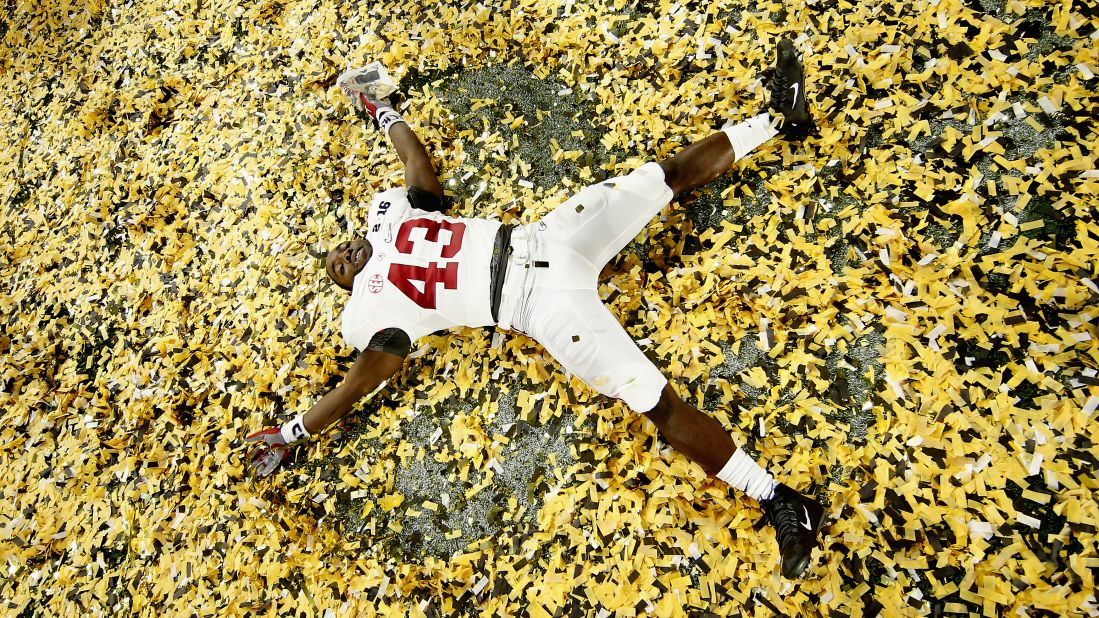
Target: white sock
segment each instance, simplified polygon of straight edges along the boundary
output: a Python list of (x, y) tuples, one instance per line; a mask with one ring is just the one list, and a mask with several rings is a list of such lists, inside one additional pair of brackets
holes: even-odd
[(758, 501), (765, 501), (771, 498), (778, 484), (771, 475), (740, 449), (736, 449), (722, 469), (716, 476), (730, 485), (742, 491)]
[(777, 130), (772, 125), (772, 120), (769, 113), (763, 113), (731, 126), (727, 125), (721, 129), (728, 137), (734, 150), (735, 160), (741, 160), (759, 146), (778, 134)]
[(290, 444), (302, 439), (309, 437), (309, 433), (304, 426), (303, 418), (304, 414), (299, 414), (298, 416), (284, 425), (281, 429), (281, 434), (284, 441), (288, 444)]

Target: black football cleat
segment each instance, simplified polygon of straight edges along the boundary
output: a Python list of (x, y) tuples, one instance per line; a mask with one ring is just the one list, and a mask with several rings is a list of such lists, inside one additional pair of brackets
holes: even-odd
[(775, 64), (770, 73), (768, 108), (782, 116), (779, 130), (787, 139), (801, 141), (815, 130), (815, 124), (809, 112), (804, 83), (804, 69), (792, 42), (786, 38), (779, 42)]
[(813, 548), (817, 546), (817, 535), (823, 521), (825, 512), (823, 507), (814, 500), (801, 494), (784, 484), (779, 484), (772, 498), (762, 503), (768, 519), (775, 529), (780, 550), (782, 575), (790, 579), (796, 579), (801, 577), (809, 564)]

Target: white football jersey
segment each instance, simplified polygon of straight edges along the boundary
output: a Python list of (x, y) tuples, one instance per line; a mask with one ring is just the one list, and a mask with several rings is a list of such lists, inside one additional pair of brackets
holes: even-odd
[(412, 341), (434, 332), (455, 327), (479, 327), (493, 324), (490, 303), (490, 261), (500, 223), (488, 220), (450, 217), (413, 208), (408, 199), (406, 188), (396, 188), (376, 195), (369, 209), (367, 238), (373, 249), (372, 257), (354, 279), (353, 290), (342, 316), (342, 333), (347, 342), (360, 350), (366, 349), (376, 332), (389, 328), (400, 328)]

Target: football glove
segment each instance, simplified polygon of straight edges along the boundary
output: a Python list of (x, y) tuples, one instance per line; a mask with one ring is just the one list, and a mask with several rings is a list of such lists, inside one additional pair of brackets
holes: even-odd
[(259, 431), (245, 438), (245, 442), (262, 443), (261, 447), (254, 453), (249, 467), (259, 477), (266, 477), (275, 471), (279, 465), (289, 457), (290, 446), (310, 435), (304, 426), (302, 414), (280, 428), (272, 427)]
[(289, 447), (282, 438), (280, 428), (272, 427), (255, 433), (245, 438), (245, 442), (264, 442), (263, 446), (254, 452), (249, 468), (256, 475), (261, 478), (270, 475), (283, 461), (289, 457)]
[(348, 97), (353, 107), (368, 114), (375, 120), (382, 131), (387, 134), (393, 125), (405, 121), (395, 109), (388, 98), (398, 87), (388, 75), (384, 66), (376, 62), (361, 68), (345, 71), (337, 80), (337, 84)]

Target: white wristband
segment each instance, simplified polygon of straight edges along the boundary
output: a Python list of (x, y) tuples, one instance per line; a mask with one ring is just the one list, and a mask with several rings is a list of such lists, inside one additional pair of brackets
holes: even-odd
[(310, 435), (304, 425), (302, 413), (295, 418), (287, 423), (282, 427), (280, 432), (283, 439), (287, 444), (290, 444), (306, 438)]
[(405, 121), (398, 112), (391, 107), (382, 107), (377, 110), (377, 120), (381, 130), (388, 135), (390, 129), (394, 124), (406, 122)]

